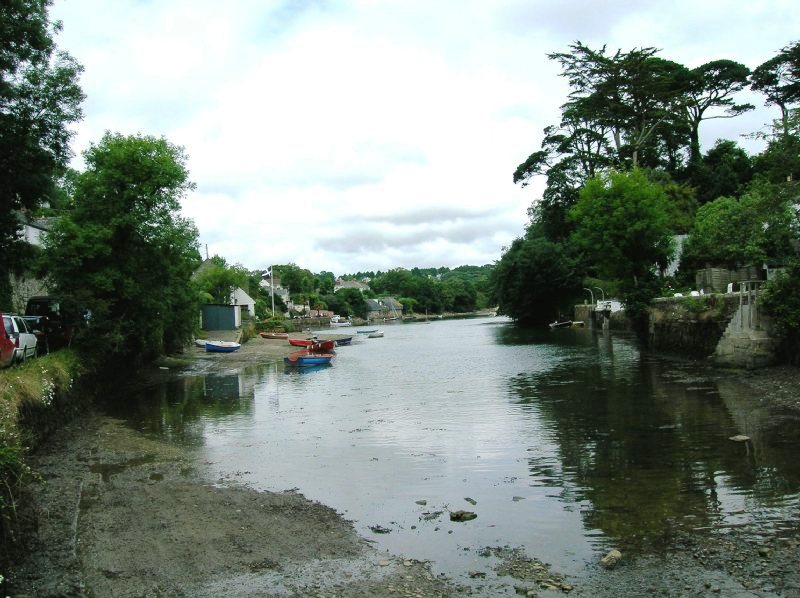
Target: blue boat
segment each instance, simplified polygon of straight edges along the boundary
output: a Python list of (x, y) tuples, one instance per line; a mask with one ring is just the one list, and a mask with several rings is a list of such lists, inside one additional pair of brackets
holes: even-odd
[(346, 337), (348, 338), (344, 338), (336, 339), (336, 342), (335, 340), (337, 346), (343, 346), (350, 345), (352, 342), (352, 337)]
[(206, 340), (205, 343), (205, 348), (206, 352), (232, 352), (237, 350), (241, 347), (240, 343), (228, 341)]
[(287, 366), (296, 367), (301, 367), (316, 366), (326, 364), (330, 364), (334, 356), (333, 354), (319, 353), (310, 353), (306, 351), (299, 351), (293, 353), (286, 357), (284, 357), (284, 362)]

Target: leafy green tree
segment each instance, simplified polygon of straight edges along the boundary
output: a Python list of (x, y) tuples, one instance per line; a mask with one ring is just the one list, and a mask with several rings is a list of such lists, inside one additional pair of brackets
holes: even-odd
[(795, 108), (788, 111), (786, 119), (773, 124), (771, 131), (756, 136), (767, 141), (767, 148), (754, 158), (754, 170), (755, 174), (775, 184), (800, 180), (800, 109)]
[(681, 269), (690, 269), (702, 267), (707, 264), (735, 268), (748, 264), (759, 264), (764, 261), (782, 262), (793, 254), (792, 242), (795, 219), (791, 190), (780, 186), (759, 183), (753, 185), (740, 198), (722, 197), (702, 206), (698, 211), (694, 224), (683, 250)]
[(192, 222), (179, 216), (180, 200), (194, 185), (189, 181), (184, 150), (162, 138), (107, 133), (100, 142), (91, 146), (84, 154), (86, 169), (76, 180), (74, 206), (58, 223), (45, 241), (44, 262), (58, 294), (91, 312), (91, 323), (82, 347), (98, 359), (140, 361), (154, 357), (162, 351), (174, 351), (190, 340), (197, 321), (198, 305), (190, 280), (200, 261), (196, 229)]
[(765, 292), (761, 295), (760, 300), (766, 312), (773, 320), (774, 328), (780, 336), (782, 351), (786, 360), (795, 365), (800, 364), (800, 262), (795, 258), (789, 264), (785, 272), (781, 274), (768, 284)]
[(748, 154), (734, 142), (729, 140), (718, 140), (713, 148), (708, 151), (702, 161), (693, 168), (691, 175), (690, 182), (697, 190), (697, 196), (699, 204), (703, 204), (723, 196), (739, 196), (753, 177), (753, 166), (752, 161)]
[(20, 240), (21, 212), (34, 210), (57, 195), (56, 179), (65, 171), (70, 156), (69, 141), (73, 134), (70, 126), (82, 117), (80, 105), (84, 97), (78, 83), (82, 67), (66, 53), (58, 51), (53, 39), (60, 26), (50, 22), (48, 12), (52, 0), (16, 0), (3, 2), (0, 15), (0, 262), (3, 266), (0, 276), (0, 304), (8, 303), (10, 295), (8, 275), (11, 269), (20, 269), (26, 246)]
[(242, 267), (230, 267), (223, 258), (215, 256), (194, 275), (193, 282), (198, 291), (206, 302), (222, 304), (229, 304), (232, 294), (237, 287), (249, 287), (249, 275)]
[(329, 309), (342, 316), (354, 316), (364, 318), (366, 315), (366, 305), (363, 294), (358, 289), (350, 288), (344, 288), (333, 294), (324, 297)]
[(324, 271), (318, 274), (314, 277), (317, 290), (322, 295), (329, 295), (334, 293), (335, 277), (333, 273)]
[(577, 272), (576, 261), (564, 244), (551, 242), (541, 235), (534, 235), (516, 239), (495, 265), (491, 276), (499, 313), (507, 315), (523, 323), (544, 324), (555, 319), (580, 289), (580, 277)]
[(651, 182), (639, 168), (627, 173), (614, 173), (589, 180), (581, 192), (580, 199), (570, 213), (577, 226), (570, 240), (584, 252), (587, 261), (597, 266), (602, 277), (620, 280), (627, 315), (640, 324), (648, 302), (658, 294), (658, 285), (655, 279), (655, 270), (665, 268), (673, 254), (673, 228), (670, 219), (670, 202), (662, 186)]
[(313, 293), (316, 289), (316, 283), (313, 275), (310, 271), (301, 268), (294, 264), (275, 266), (275, 270), (278, 274), (282, 286), (288, 290), (293, 295), (305, 293)]

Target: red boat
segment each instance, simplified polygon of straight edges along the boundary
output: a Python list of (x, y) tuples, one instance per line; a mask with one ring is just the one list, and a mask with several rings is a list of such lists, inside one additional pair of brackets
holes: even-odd
[(335, 340), (324, 340), (322, 341), (314, 339), (289, 339), (288, 341), (290, 345), (294, 346), (303, 347), (312, 352), (324, 352), (333, 350), (335, 347)]

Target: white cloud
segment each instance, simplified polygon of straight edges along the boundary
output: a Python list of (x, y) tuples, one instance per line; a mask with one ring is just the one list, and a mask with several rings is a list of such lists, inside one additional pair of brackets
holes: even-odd
[[(568, 88), (545, 53), (565, 50), (576, 40), (611, 49), (653, 46), (663, 49), (661, 56), (692, 65), (726, 56), (754, 67), (796, 37), (798, 17), (788, 2), (629, 3), (625, 2), (463, 1), (424, 2), (411, 0), (278, 1), (240, 0), (225, 3), (181, 0), (115, 2), (113, 10), (98, 0), (56, 0), (52, 15), (65, 23), (58, 43), (84, 64), (85, 115), (74, 144), (79, 152), (106, 130), (161, 135), (186, 148), (196, 190), (184, 201), (183, 212), (194, 220), (209, 251), (252, 268), (291, 261), (314, 271), (353, 272), (359, 270), (490, 263), (524, 229), (527, 208), (541, 190), (541, 180), (522, 190), (510, 180), (516, 166), (539, 147), (543, 127), (556, 122)], [(765, 110), (735, 121), (717, 121), (703, 133), (708, 145), (718, 136), (733, 137), (761, 126), (771, 115)]]

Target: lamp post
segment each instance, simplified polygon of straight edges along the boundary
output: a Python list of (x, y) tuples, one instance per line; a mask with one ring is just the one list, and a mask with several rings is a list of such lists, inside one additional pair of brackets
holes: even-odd
[(262, 279), (268, 276), (270, 279), (271, 296), (272, 310), (272, 317), (274, 318), (275, 313), (274, 300), (274, 291), (273, 272), (273, 268), (271, 265), (268, 270), (262, 273)]
[(591, 297), (591, 302), (593, 306), (595, 304), (593, 292), (590, 288), (583, 288), (583, 290), (585, 290), (589, 292)]
[(599, 290), (601, 293), (602, 297), (602, 301), (605, 302), (605, 298), (604, 291), (599, 287), (592, 287), (595, 289)]

